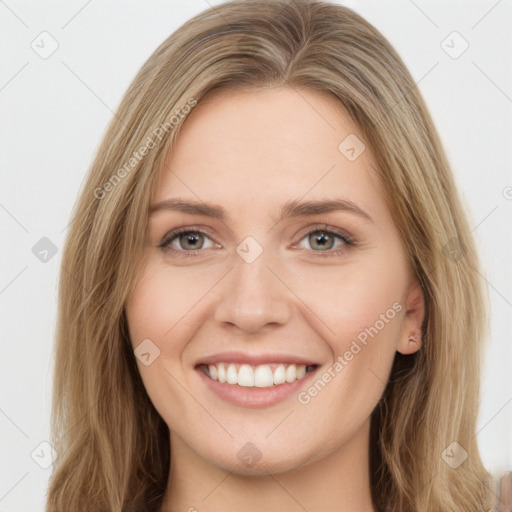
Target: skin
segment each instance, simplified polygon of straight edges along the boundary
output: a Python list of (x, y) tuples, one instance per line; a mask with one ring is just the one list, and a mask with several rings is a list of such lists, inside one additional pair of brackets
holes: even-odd
[[(352, 162), (337, 147), (350, 133), (365, 138), (338, 101), (314, 91), (283, 87), (240, 92), (222, 92), (197, 106), (189, 115), (158, 184), (152, 205), (176, 197), (221, 205), (229, 217), (224, 220), (162, 208), (150, 214), (148, 242), (140, 275), (125, 307), (133, 348), (149, 337), (161, 353), (148, 367), (136, 360), (149, 397), (171, 431), (171, 468), (163, 511), (333, 511), (367, 512), (374, 510), (370, 496), (368, 453), (370, 416), (386, 385), (395, 353), (411, 354), (420, 349), (420, 330), (424, 315), (424, 297), (408, 266), (400, 240), (372, 166), (377, 166), (369, 147)], [(232, 349), (249, 354), (292, 354), (318, 362), (315, 379), (325, 374), (365, 328), (371, 327), (397, 302), (403, 308), (350, 360), (307, 404), (300, 403), (296, 392), (271, 407), (254, 409), (232, 405), (212, 392), (194, 368), (199, 359)], [(338, 197), (349, 199), (373, 219), (348, 211), (337, 211), (279, 220), (280, 209), (287, 200), (326, 200)], [(186, 235), (171, 242), (180, 255), (158, 247), (165, 235), (180, 226), (209, 230), (203, 239), (199, 234), (194, 257), (182, 254), (191, 248)], [(356, 243), (349, 246), (335, 235), (323, 251), (307, 231), (336, 228), (350, 235)], [(253, 236), (264, 252), (249, 264), (235, 250), (247, 236)], [(236, 453), (249, 442), (262, 457), (250, 466)]]

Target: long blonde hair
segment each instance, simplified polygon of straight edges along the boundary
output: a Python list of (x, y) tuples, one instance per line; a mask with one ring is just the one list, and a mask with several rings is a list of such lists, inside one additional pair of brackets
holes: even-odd
[[(128, 334), (124, 305), (135, 280), (146, 237), (148, 207), (160, 172), (186, 118), (186, 113), (213, 91), (287, 86), (330, 94), (344, 106), (361, 129), (379, 165), (376, 171), (410, 264), (423, 289), (426, 305), (422, 350), (413, 356), (396, 355), (390, 381), (371, 419), (371, 486), (374, 505), (385, 512), (473, 512), (491, 508), (491, 478), (482, 465), (475, 437), (479, 393), (480, 359), (487, 320), (477, 254), (441, 143), (418, 88), (397, 53), (375, 28), (347, 7), (314, 0), (234, 0), (204, 11), (183, 25), (157, 48), (135, 77), (109, 127), (76, 204), (63, 255), (60, 283), (52, 417), (52, 443), (58, 454), (48, 491), (47, 511), (125, 512), (158, 510), (167, 484), (170, 452), (168, 427), (153, 407), (141, 381)], [(458, 459), (467, 452), (467, 459), (456, 467), (445, 457), (456, 450)]]

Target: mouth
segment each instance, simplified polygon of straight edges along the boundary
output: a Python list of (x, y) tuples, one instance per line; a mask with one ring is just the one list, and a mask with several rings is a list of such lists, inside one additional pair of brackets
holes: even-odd
[(210, 397), (215, 396), (224, 402), (241, 408), (268, 408), (290, 399), (297, 394), (312, 380), (320, 365), (315, 361), (290, 354), (265, 353), (255, 354), (249, 354), (244, 352), (230, 351), (215, 354), (197, 361), (194, 369), (205, 386), (204, 390)]
[(210, 364), (200, 364), (196, 366), (196, 369), (202, 372), (205, 376), (214, 381), (232, 386), (237, 386), (247, 388), (272, 388), (304, 379), (307, 375), (315, 370), (318, 365), (310, 365), (304, 364), (271, 362), (263, 364), (254, 365), (242, 363), (236, 363), (223, 361)]

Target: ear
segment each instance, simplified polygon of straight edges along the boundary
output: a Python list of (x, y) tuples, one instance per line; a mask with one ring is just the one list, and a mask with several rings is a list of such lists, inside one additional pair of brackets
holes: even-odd
[(405, 355), (416, 353), (421, 347), (422, 341), (422, 333), (421, 329), (425, 314), (425, 304), (423, 291), (417, 280), (413, 280), (408, 289), (407, 296), (405, 303), (405, 313), (400, 334), (397, 347), (397, 351)]

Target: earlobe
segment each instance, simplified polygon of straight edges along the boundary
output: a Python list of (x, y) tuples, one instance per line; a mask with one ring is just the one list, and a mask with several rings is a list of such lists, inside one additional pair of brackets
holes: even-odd
[(411, 334), (405, 343), (401, 342), (399, 347), (398, 347), (397, 351), (404, 355), (409, 355), (414, 353), (420, 350), (421, 346), (421, 335), (417, 334)]
[(421, 349), (422, 341), (422, 326), (425, 314), (425, 304), (423, 290), (418, 282), (414, 281), (409, 288), (406, 304), (406, 310), (404, 318), (399, 342), (397, 351), (405, 355), (412, 354)]

